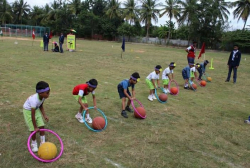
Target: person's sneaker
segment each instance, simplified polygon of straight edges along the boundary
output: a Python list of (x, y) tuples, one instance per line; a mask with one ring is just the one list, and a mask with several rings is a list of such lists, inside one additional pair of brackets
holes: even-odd
[(89, 118), (85, 118), (85, 122), (86, 120), (90, 125), (92, 122), (92, 121), (91, 117), (87, 117)]
[(225, 80), (225, 82), (229, 82), (229, 80)]
[(189, 89), (188, 85), (187, 87), (185, 87), (183, 88), (189, 90)]
[(167, 89), (163, 88), (163, 93), (167, 94)]
[(148, 100), (153, 101), (153, 99), (151, 95), (149, 95), (148, 98)]
[(169, 90), (169, 89), (166, 89), (166, 94), (171, 92)]
[(76, 116), (75, 114), (75, 118), (81, 123), (84, 123), (86, 121), (84, 121), (82, 116), (77, 114)]
[(37, 143), (33, 144), (32, 142), (31, 147), (32, 152), (38, 152), (38, 150)]
[(245, 120), (244, 123), (249, 124), (250, 124), (250, 121), (249, 120)]
[(126, 106), (125, 110), (129, 112), (133, 113), (133, 110), (128, 106)]
[(124, 109), (121, 113), (121, 114), (124, 118), (128, 118), (127, 114), (125, 110)]
[(152, 95), (152, 99), (156, 99), (155, 100), (157, 99), (153, 93)]

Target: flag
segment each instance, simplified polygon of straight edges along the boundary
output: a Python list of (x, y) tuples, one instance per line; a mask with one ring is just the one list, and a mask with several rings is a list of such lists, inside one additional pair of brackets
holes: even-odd
[(2, 37), (3, 35), (3, 33), (1, 29), (0, 34)]
[(50, 31), (49, 39), (51, 39), (53, 36), (52, 31)]
[(204, 41), (200, 51), (198, 58), (198, 60), (201, 56), (201, 55), (205, 53), (205, 44)]
[(125, 37), (123, 37), (122, 46), (121, 47), (124, 53), (125, 51)]
[(35, 38), (35, 33), (34, 28), (32, 33), (33, 41)]

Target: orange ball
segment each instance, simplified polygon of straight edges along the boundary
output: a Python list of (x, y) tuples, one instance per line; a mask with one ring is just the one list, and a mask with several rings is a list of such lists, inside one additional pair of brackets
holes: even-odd
[(106, 123), (105, 124), (105, 119), (102, 117), (96, 117), (93, 119), (92, 126), (95, 130), (100, 130), (104, 128)]
[(203, 80), (199, 83), (203, 86), (206, 86), (206, 82), (207, 81)]
[(207, 79), (210, 83), (212, 80), (212, 78), (211, 77), (207, 77)]
[(177, 87), (172, 87), (170, 90), (171, 93), (175, 95), (179, 92), (178, 91)]
[(193, 83), (192, 85), (193, 89), (197, 89), (197, 85)]
[[(145, 118), (146, 115), (146, 112), (145, 109), (143, 107), (138, 107), (136, 108), (137, 112), (135, 110), (134, 115), (136, 118), (139, 118), (142, 119)], [(138, 114), (138, 113), (140, 113)], [(142, 115), (140, 116), (140, 115)], [(143, 116), (141, 117), (141, 116)], [(144, 117), (142, 118), (142, 117)], [(137, 112), (138, 112), (138, 113)], [(140, 115), (139, 114), (140, 114)]]
[(163, 93), (159, 95), (159, 99), (163, 102), (167, 101), (168, 98), (166, 94)]

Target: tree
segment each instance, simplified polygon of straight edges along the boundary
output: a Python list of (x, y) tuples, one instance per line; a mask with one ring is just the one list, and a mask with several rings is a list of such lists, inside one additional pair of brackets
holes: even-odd
[(2, 24), (6, 24), (7, 20), (9, 22), (11, 22), (13, 18), (12, 15), (11, 11), (11, 7), (6, 0), (3, 0), (0, 4), (1, 4), (0, 11), (0, 22), (1, 20)]
[(124, 23), (120, 26), (118, 28), (118, 34), (122, 36), (128, 36), (130, 40), (130, 37), (135, 35), (135, 31), (134, 27), (129, 24), (125, 22), (126, 23)]
[(38, 26), (36, 25), (40, 25), (40, 23), (43, 18), (43, 9), (37, 6), (34, 6), (32, 10), (31, 8), (31, 12), (29, 13), (31, 21), (35, 24), (34, 25)]
[[(172, 22), (172, 18), (176, 18), (174, 19), (178, 20), (180, 13), (180, 8), (178, 4), (180, 0), (167, 0), (165, 1), (166, 5), (162, 5), (163, 8), (159, 11), (163, 11), (162, 12), (160, 15), (160, 17), (161, 17), (166, 14), (169, 18), (169, 22), (171, 23)], [(171, 32), (169, 32), (168, 35), (168, 43), (170, 39), (170, 36)], [(169, 31), (171, 31), (171, 30), (170, 28)]]
[(120, 18), (122, 13), (121, 14), (121, 9), (120, 7), (121, 3), (117, 0), (109, 0), (108, 3), (107, 7), (106, 14), (110, 19), (116, 18)]
[(149, 36), (149, 29), (151, 24), (151, 20), (153, 20), (157, 23), (158, 21), (159, 9), (157, 9), (161, 4), (162, 3), (157, 3), (157, 0), (141, 0), (142, 4), (140, 12), (140, 21), (143, 23), (145, 23), (146, 29), (147, 30), (146, 37), (148, 40)]
[(73, 14), (76, 16), (81, 12), (81, 0), (72, 0), (72, 1), (68, 6), (69, 9), (72, 13)]
[(13, 8), (14, 15), (16, 16), (15, 19), (15, 23), (19, 24), (20, 22), (22, 25), (22, 21), (23, 17), (26, 18), (28, 18), (29, 10), (30, 12), (30, 6), (26, 3), (28, 2), (25, 2), (22, 0), (17, 1), (17, 0), (13, 3), (12, 9)]
[(225, 0), (215, 0), (214, 2), (213, 0), (212, 7), (215, 11), (213, 13), (216, 17), (216, 18), (220, 19), (223, 23), (228, 20), (228, 16), (230, 13), (228, 9), (229, 5), (230, 6), (229, 2), (225, 2)]
[(123, 3), (124, 7), (123, 11), (123, 15), (125, 19), (126, 20), (130, 22), (130, 24), (135, 23), (138, 19), (139, 18), (138, 11), (138, 7), (135, 2), (135, 0), (127, 0), (127, 1)]
[(198, 0), (186, 0), (184, 1), (178, 1), (178, 4), (181, 6), (180, 11), (180, 16), (178, 20), (179, 23), (182, 24), (186, 21), (187, 21), (187, 25), (189, 25), (189, 23), (194, 17), (198, 17), (197, 14), (197, 10), (198, 6), (197, 4)]
[(234, 18), (238, 18), (238, 22), (241, 18), (244, 22), (243, 31), (245, 28), (245, 26), (247, 21), (250, 14), (250, 0), (238, 0), (234, 2), (233, 1), (232, 6), (236, 7), (236, 8), (233, 12)]

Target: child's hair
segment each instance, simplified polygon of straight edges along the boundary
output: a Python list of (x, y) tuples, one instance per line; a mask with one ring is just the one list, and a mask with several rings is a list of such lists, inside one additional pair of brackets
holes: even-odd
[(140, 78), (140, 76), (138, 72), (136, 72), (131, 75), (131, 76), (137, 79), (138, 78)]
[(209, 62), (210, 61), (206, 60), (205, 59), (204, 64), (208, 64)]
[(174, 67), (176, 66), (175, 62), (172, 62), (168, 65)]
[(162, 69), (161, 65), (158, 65), (154, 68), (159, 70)]
[(87, 82), (86, 83), (91, 87), (96, 88), (98, 84), (97, 80), (95, 79), (91, 79)]
[(50, 90), (49, 88), (49, 84), (48, 83), (43, 81), (39, 81), (36, 86), (36, 92), (39, 93), (40, 93)]

